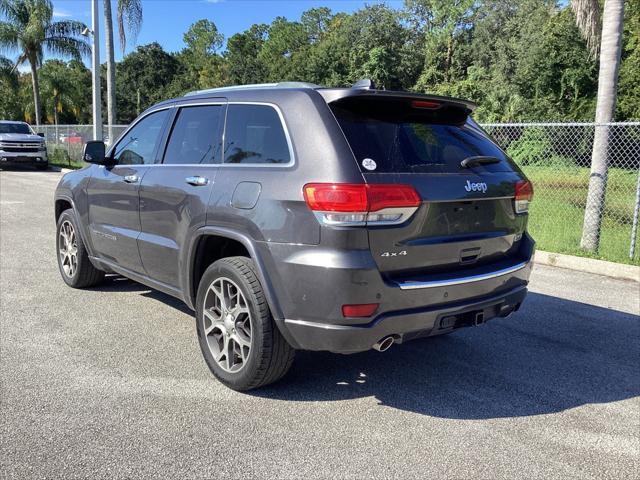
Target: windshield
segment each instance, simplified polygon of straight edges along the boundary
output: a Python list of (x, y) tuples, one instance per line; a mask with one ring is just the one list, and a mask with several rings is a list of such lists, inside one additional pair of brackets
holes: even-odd
[(12, 133), (19, 134), (31, 134), (33, 133), (28, 125), (23, 123), (0, 123), (0, 134)]
[(371, 173), (417, 173), (424, 172), (463, 173), (467, 170), (461, 166), (461, 162), (470, 157), (495, 157), (495, 163), (477, 164), (470, 168), (491, 172), (504, 171), (512, 171), (514, 168), (502, 150), (487, 137), (485, 133), (470, 120), (454, 124), (435, 118), (422, 117), (416, 113), (405, 114), (398, 109), (382, 108), (372, 105), (363, 108), (361, 104), (357, 109), (332, 106), (333, 111), (351, 147), (360, 167)]

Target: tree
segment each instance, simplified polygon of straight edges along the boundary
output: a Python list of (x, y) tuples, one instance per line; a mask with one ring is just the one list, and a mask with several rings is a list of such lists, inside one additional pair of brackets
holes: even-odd
[(618, 94), (617, 117), (621, 120), (640, 120), (640, 3), (629, 0), (625, 7), (625, 26), (624, 41), (620, 74), (619, 90)]
[[(108, 139), (114, 139), (112, 127), (117, 121), (116, 96), (116, 75), (115, 71), (116, 67), (114, 55), (113, 26), (112, 15), (111, 0), (104, 0), (105, 36), (107, 64), (107, 76), (106, 80), (107, 88), (107, 109)], [(142, 5), (141, 0), (117, 0), (117, 19), (120, 44), (122, 53), (124, 54), (127, 39), (126, 35), (127, 29), (131, 37), (135, 38), (139, 32), (142, 22)]]
[(259, 54), (265, 41), (268, 30), (268, 26), (264, 24), (254, 24), (249, 29), (244, 32), (236, 34), (230, 37), (227, 44), (227, 50), (224, 57), (228, 64), (229, 79), (232, 84), (251, 84), (264, 82), (267, 75), (267, 70), (264, 64), (259, 60)]
[(226, 84), (227, 78), (224, 59), (216, 52), (222, 47), (224, 37), (218, 30), (214, 22), (202, 19), (191, 25), (183, 37), (186, 47), (175, 56), (179, 63), (179, 70), (167, 91), (168, 96), (179, 96), (189, 91), (217, 87)]
[(47, 60), (40, 69), (40, 74), (42, 86), (44, 111), (47, 112), (49, 106), (53, 117), (53, 122), (56, 127), (59, 125), (59, 115), (66, 110), (72, 110), (73, 104), (71, 93), (73, 89), (66, 64), (59, 60)]
[[(600, 11), (598, 0), (572, 0), (572, 7), (576, 15), (576, 21), (594, 56), (600, 53), (600, 62), (596, 111), (596, 124), (607, 124), (614, 120), (621, 55), (624, 13), (624, 0), (605, 0), (603, 10), (601, 35), (597, 36)], [(592, 154), (591, 171), (585, 211), (581, 247), (587, 251), (596, 252), (599, 246), (602, 218), (604, 211), (608, 169), (609, 139), (609, 127), (599, 126), (595, 128)]]
[(28, 62), (31, 70), (33, 97), (36, 124), (40, 124), (40, 109), (41, 109), (37, 69), (42, 63), (43, 55), (45, 51), (54, 55), (78, 57), (90, 54), (89, 44), (79, 35), (87, 27), (83, 23), (71, 20), (52, 22), (53, 6), (50, 0), (0, 0), (0, 12), (5, 18), (0, 24), (0, 47), (4, 50), (18, 52), (16, 67)]
[(168, 98), (167, 90), (179, 71), (179, 64), (174, 56), (164, 51), (158, 42), (146, 45), (140, 46), (133, 52), (127, 55), (119, 65), (116, 75), (117, 97), (121, 119), (127, 123), (131, 121), (145, 109), (157, 102)]
[(18, 98), (19, 78), (14, 66), (10, 60), (4, 57), (0, 56), (0, 91), (3, 92), (0, 96), (0, 118), (17, 119), (20, 113)]
[(303, 80), (296, 71), (297, 55), (308, 42), (308, 36), (307, 32), (302, 24), (297, 22), (291, 22), (283, 17), (277, 17), (270, 25), (268, 31), (268, 36), (260, 48), (259, 57), (260, 62), (265, 66), (266, 72), (266, 81), (275, 82), (290, 80)]

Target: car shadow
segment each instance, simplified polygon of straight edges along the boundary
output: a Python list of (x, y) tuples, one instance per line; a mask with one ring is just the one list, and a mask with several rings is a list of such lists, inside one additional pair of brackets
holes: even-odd
[(510, 318), (493, 320), (480, 327), (461, 330), (447, 336), (413, 341), (381, 353), (373, 351), (348, 356), (319, 352), (299, 352), (290, 374), (277, 384), (249, 393), (254, 396), (291, 401), (335, 401), (374, 397), (380, 405), (437, 417), (460, 419), (479, 419), (513, 417), (554, 413), (589, 403), (606, 403), (637, 397), (640, 393), (640, 316), (534, 293), (530, 293), (521, 310)]
[[(463, 329), (447, 336), (411, 341), (382, 353), (372, 351), (351, 355), (299, 351), (290, 373), (278, 383), (247, 393), (252, 396), (289, 401), (340, 401), (372, 397), (381, 405), (431, 416), (459, 419), (479, 419), (513, 417), (553, 413), (592, 403), (605, 403), (634, 398), (640, 395), (640, 316), (536, 293), (529, 294), (520, 311), (508, 318), (495, 319), (479, 327)], [(100, 291), (136, 292), (164, 303), (187, 315), (194, 314), (182, 301), (118, 275), (108, 275), (105, 282), (92, 289)]]
[(104, 281), (98, 285), (91, 287), (91, 290), (103, 292), (136, 292), (143, 296), (154, 299), (172, 307), (181, 312), (189, 315), (193, 315), (193, 311), (181, 300), (156, 290), (117, 274), (107, 274)]

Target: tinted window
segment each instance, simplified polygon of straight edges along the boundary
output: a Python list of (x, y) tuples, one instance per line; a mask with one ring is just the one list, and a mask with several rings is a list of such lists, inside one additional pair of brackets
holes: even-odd
[(287, 141), (279, 115), (273, 107), (262, 105), (229, 105), (228, 109), (225, 136), (225, 163), (238, 164), (275, 164), (288, 163), (291, 159)]
[(155, 159), (153, 155), (161, 134), (163, 125), (170, 110), (161, 110), (145, 117), (123, 136), (118, 143), (115, 148), (113, 156), (119, 165), (131, 165), (150, 164), (154, 163)]
[(164, 158), (164, 164), (207, 164), (219, 162), (221, 141), (220, 125), (224, 109), (222, 105), (208, 106), (202, 106), (181, 108), (173, 127)]
[[(491, 141), (482, 130), (478, 128), (469, 120), (459, 123), (440, 122), (431, 111), (422, 118), (420, 113), (410, 112), (399, 114), (397, 110), (389, 110), (390, 105), (386, 105), (387, 109), (365, 108), (349, 109), (333, 106), (332, 108), (362, 170), (374, 172), (461, 172), (465, 171), (460, 165), (465, 158), (476, 156), (490, 156), (499, 159), (499, 163), (473, 167), (489, 171), (511, 171), (512, 167), (504, 152)], [(368, 162), (368, 168), (364, 168), (362, 162), (366, 159), (371, 159), (376, 163)]]
[(10, 133), (23, 134), (31, 134), (32, 132), (27, 124), (19, 123), (5, 123), (7, 124), (0, 123), (0, 134)]

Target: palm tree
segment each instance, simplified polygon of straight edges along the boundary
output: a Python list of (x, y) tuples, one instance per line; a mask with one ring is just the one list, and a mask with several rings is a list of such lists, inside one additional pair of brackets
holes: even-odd
[[(116, 107), (115, 84), (115, 65), (111, 0), (104, 0), (105, 35), (107, 64), (107, 105), (108, 137), (112, 143), (114, 139), (113, 134), (113, 125), (116, 121), (117, 116)], [(128, 30), (130, 35), (135, 38), (139, 32), (142, 22), (142, 7), (141, 0), (117, 0), (117, 20), (121, 50), (123, 55), (126, 47), (126, 30)]]
[(38, 68), (42, 63), (44, 52), (56, 55), (79, 58), (90, 53), (90, 48), (86, 40), (80, 36), (86, 25), (81, 22), (69, 20), (53, 22), (53, 6), (51, 0), (0, 0), (0, 13), (4, 16), (5, 20), (0, 21), (0, 49), (7, 51), (13, 51), (19, 54), (15, 67), (29, 63), (31, 71), (33, 95), (36, 124), (40, 124), (40, 100), (38, 80)]
[[(599, 31), (600, 17), (600, 6), (598, 0), (572, 0), (572, 7), (576, 15), (576, 22), (594, 57), (600, 55), (600, 61), (596, 110), (596, 124), (613, 122), (615, 110), (619, 67), (620, 69), (624, 11), (624, 0), (605, 0), (602, 15), (602, 27)], [(602, 218), (604, 211), (608, 169), (609, 131), (608, 126), (595, 127), (590, 180), (585, 211), (581, 247), (586, 250), (594, 252), (598, 250), (600, 237)]]
[(56, 138), (58, 138), (57, 127), (59, 123), (59, 113), (62, 113), (65, 109), (72, 110), (75, 106), (71, 95), (73, 88), (72, 81), (69, 76), (66, 64), (58, 60), (50, 60), (45, 63), (40, 72), (43, 89), (45, 93), (45, 104), (50, 100), (53, 113), (54, 121), (56, 128)]

